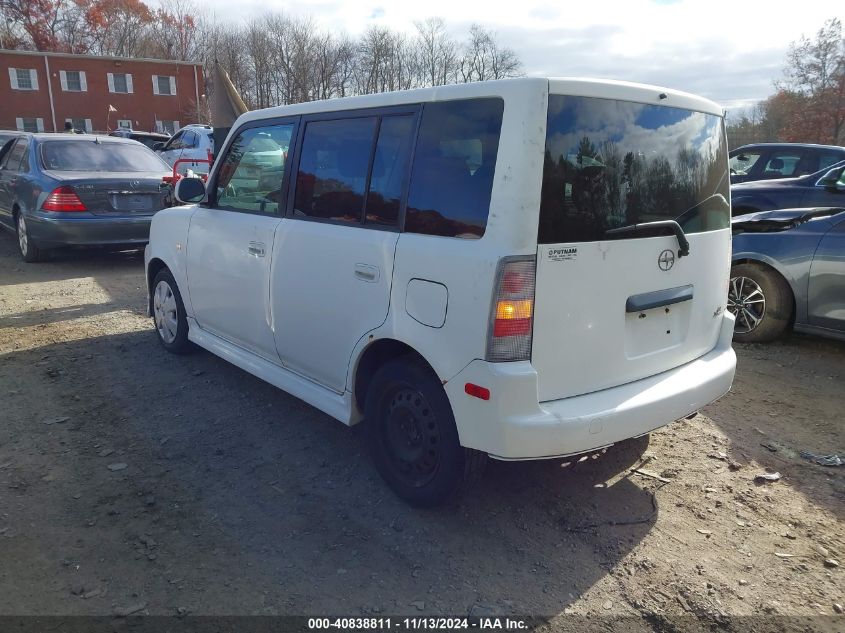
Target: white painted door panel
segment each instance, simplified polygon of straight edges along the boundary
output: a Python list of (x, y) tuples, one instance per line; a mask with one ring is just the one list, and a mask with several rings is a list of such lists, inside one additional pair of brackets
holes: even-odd
[(361, 337), (384, 322), (388, 313), (395, 249), (399, 233), (394, 232), (285, 218), (277, 230), (273, 256), (274, 263), (271, 277), (273, 326), (278, 353), (285, 366), (330, 388), (339, 393), (344, 391), (348, 367), (352, 351)]
[[(539, 375), (539, 399), (544, 402), (608, 388), (660, 373), (698, 358), (715, 347), (726, 302), (731, 243), (729, 229), (687, 235), (691, 254), (678, 258), (678, 241), (674, 236), (590, 242), (574, 244), (540, 245), (538, 249), (532, 363)], [(674, 303), (665, 303), (665, 297), (674, 291), (692, 298)], [(659, 305), (646, 309), (631, 310), (625, 306), (646, 305), (651, 297)], [(672, 267), (658, 261), (666, 250), (672, 254)]]
[(202, 328), (274, 362), (279, 362), (270, 325), (269, 283), (274, 235), (281, 218), (216, 209), (200, 208), (192, 216), (187, 245), (187, 271), (189, 290), (195, 318)]

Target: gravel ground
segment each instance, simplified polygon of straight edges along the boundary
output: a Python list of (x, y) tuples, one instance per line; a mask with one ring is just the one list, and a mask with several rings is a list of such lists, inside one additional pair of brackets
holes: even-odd
[[(51, 262), (26, 266), (17, 257), (13, 236), (2, 233), (0, 243), (0, 615), (115, 615), (131, 610), (152, 615), (257, 615), (506, 614), (543, 616), (542, 629), (559, 629), (578, 616), (639, 616), (650, 627), (674, 630), (732, 619), (763, 630), (782, 616), (810, 617), (812, 629), (843, 626), (845, 543), (845, 469), (819, 466), (800, 457), (799, 451), (845, 454), (845, 344), (797, 335), (768, 346), (737, 346), (739, 365), (733, 392), (689, 421), (677, 422), (651, 436), (580, 463), (490, 463), (483, 483), (455, 504), (435, 510), (413, 510), (391, 495), (369, 462), (359, 428), (347, 428), (314, 409), (206, 352), (175, 358), (162, 350), (144, 313), (143, 265), (140, 253), (69, 252)], [(783, 475), (779, 482), (754, 482), (767, 469)]]

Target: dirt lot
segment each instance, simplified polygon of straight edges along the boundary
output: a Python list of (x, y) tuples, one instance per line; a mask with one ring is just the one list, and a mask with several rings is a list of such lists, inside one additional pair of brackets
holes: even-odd
[[(150, 614), (512, 614), (545, 616), (549, 629), (563, 626), (567, 615), (642, 616), (658, 628), (680, 615), (712, 622), (728, 616), (833, 616), (845, 598), (845, 540), (845, 468), (822, 467), (802, 459), (797, 452), (832, 453), (845, 451), (845, 344), (796, 335), (771, 346), (738, 346), (739, 368), (733, 392), (695, 417), (653, 434), (641, 465), (633, 448), (564, 468), (560, 462), (509, 464), (492, 462), (480, 487), (453, 506), (427, 511), (411, 509), (387, 491), (367, 458), (360, 434), (206, 352), (177, 358), (162, 351), (145, 314), (141, 254), (69, 253), (61, 260), (35, 265), (20, 263), (11, 234), (0, 237), (0, 614), (110, 615), (125, 609)], [(759, 484), (753, 479), (768, 468), (783, 474), (781, 481)], [(812, 619), (814, 625), (843, 626), (845, 617)], [(636, 465), (660, 479), (630, 471)]]

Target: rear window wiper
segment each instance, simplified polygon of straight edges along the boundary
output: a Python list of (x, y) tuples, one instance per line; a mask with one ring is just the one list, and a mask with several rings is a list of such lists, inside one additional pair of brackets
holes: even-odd
[(689, 255), (690, 251), (689, 243), (681, 226), (675, 220), (664, 220), (651, 222), (634, 224), (607, 230), (605, 235), (620, 235), (640, 233), (653, 233), (662, 229), (672, 231), (677, 239), (679, 245), (678, 258)]

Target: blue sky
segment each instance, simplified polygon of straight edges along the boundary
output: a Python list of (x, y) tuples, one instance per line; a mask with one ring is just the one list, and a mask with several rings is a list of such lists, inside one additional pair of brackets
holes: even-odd
[(412, 33), (414, 21), (433, 16), (443, 17), (455, 36), (463, 36), (473, 21), (497, 32), (501, 42), (514, 49), (524, 62), (526, 74), (534, 76), (589, 76), (651, 83), (701, 94), (733, 110), (767, 97), (774, 91), (773, 80), (780, 79), (788, 45), (803, 34), (812, 36), (827, 19), (843, 15), (841, 3), (830, 0), (804, 0), (796, 10), (781, 10), (779, 3), (760, 0), (637, 0), (547, 1), (525, 0), (505, 2), (494, 0), (427, 0), (423, 2), (376, 0), (293, 0), (282, 2), (271, 0), (202, 0), (201, 5), (222, 20), (248, 20), (272, 9), (294, 15), (312, 15), (324, 29), (357, 35), (373, 23)]

